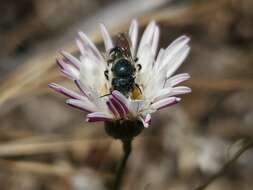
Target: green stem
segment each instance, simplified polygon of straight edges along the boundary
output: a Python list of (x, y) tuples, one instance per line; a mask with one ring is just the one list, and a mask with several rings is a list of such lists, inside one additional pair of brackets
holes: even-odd
[(124, 175), (127, 161), (131, 152), (131, 147), (132, 139), (130, 140), (122, 140), (123, 150), (124, 152), (121, 160), (118, 166), (116, 174), (115, 182), (114, 186), (114, 190), (120, 190), (121, 188), (123, 176)]

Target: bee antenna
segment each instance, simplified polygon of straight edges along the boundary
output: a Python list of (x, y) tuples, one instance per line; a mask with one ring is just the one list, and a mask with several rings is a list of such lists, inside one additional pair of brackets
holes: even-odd
[(100, 96), (100, 98), (111, 95), (111, 93), (109, 94), (107, 94)]

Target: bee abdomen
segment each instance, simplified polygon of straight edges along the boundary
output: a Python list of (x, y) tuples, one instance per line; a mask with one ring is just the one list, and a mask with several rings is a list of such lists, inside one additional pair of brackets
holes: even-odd
[(113, 78), (112, 81), (112, 86), (113, 90), (117, 90), (124, 94), (125, 95), (126, 95), (133, 89), (134, 85), (134, 78), (132, 77), (128, 77), (126, 78)]

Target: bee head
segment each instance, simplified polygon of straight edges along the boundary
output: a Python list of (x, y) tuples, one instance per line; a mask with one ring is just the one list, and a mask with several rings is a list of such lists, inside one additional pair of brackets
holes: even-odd
[(123, 56), (123, 53), (121, 48), (119, 47), (115, 47), (111, 49), (109, 53), (110, 58), (113, 60), (115, 60)]

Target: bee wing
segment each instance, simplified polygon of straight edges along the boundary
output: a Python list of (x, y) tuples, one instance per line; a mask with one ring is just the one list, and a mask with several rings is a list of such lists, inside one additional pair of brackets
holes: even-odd
[(116, 46), (121, 48), (125, 56), (128, 56), (126, 57), (132, 58), (130, 47), (131, 47), (131, 42), (129, 36), (125, 33), (121, 33), (117, 35), (115, 40), (115, 44)]

